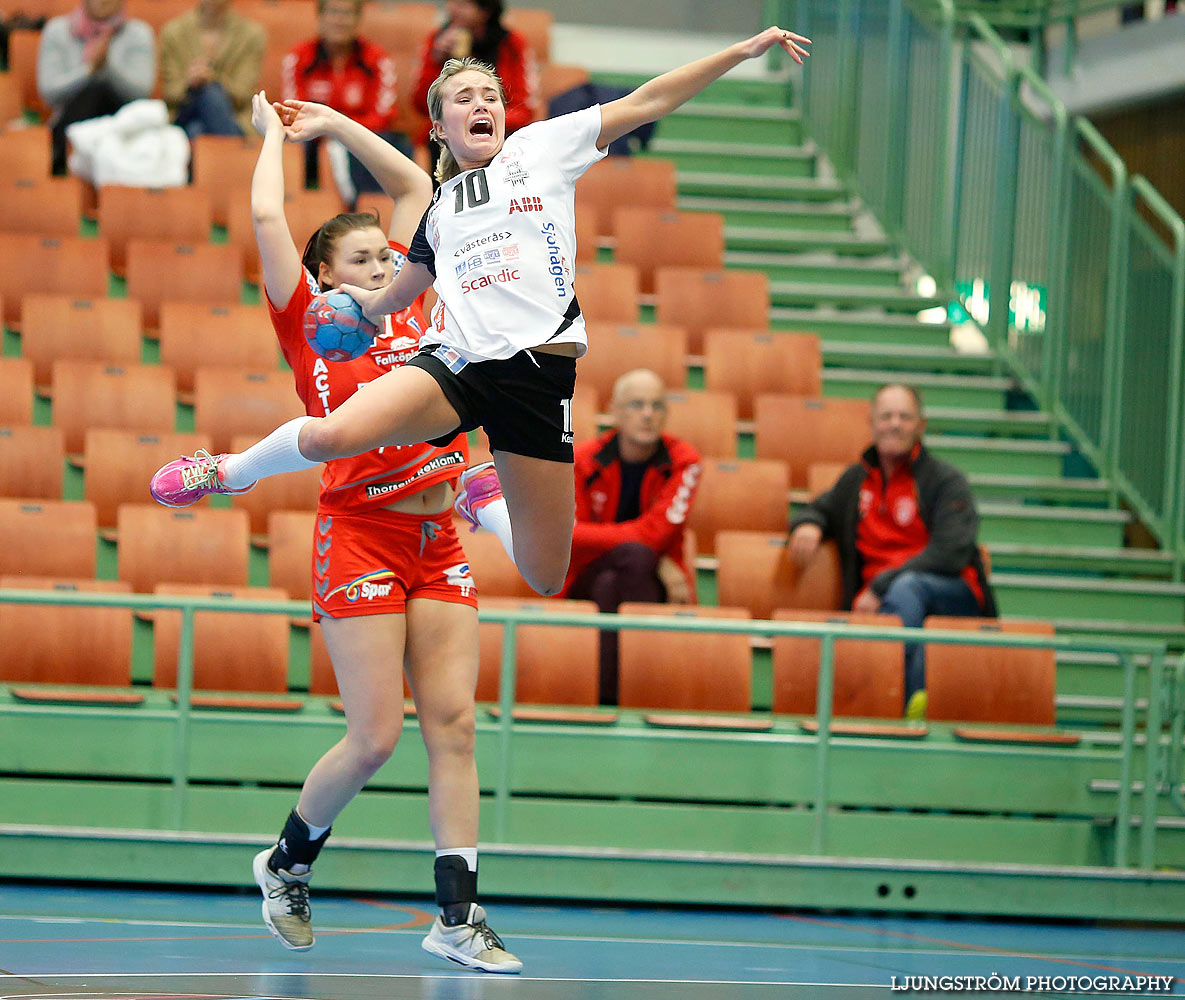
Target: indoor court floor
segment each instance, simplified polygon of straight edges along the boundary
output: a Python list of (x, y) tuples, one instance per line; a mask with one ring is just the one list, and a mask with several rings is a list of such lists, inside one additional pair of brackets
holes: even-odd
[[(490, 922), (525, 965), (522, 976), (494, 976), (457, 969), (422, 951), (419, 943), (433, 914), (429, 899), (403, 901), (332, 894), (313, 895), (317, 946), (305, 954), (288, 953), (267, 933), (259, 919), (260, 897), (245, 891), (185, 891), (64, 885), (0, 884), (0, 1000), (261, 998), (308, 998), (312, 1000), (542, 1000), (657, 1000), (890, 997), (906, 976), (1015, 976), (1024, 977), (1170, 976), (1172, 992), (1185, 996), (1185, 929), (1129, 927), (791, 912), (489, 903)], [(1069, 989), (1046, 996), (1084, 995)]]

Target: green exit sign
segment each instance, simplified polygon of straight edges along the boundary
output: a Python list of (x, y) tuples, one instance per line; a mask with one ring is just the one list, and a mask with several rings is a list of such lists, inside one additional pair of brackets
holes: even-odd
[[(1009, 324), (1013, 330), (1023, 333), (1040, 333), (1044, 331), (1046, 322), (1046, 288), (1014, 280), (1010, 285)], [(990, 314), (990, 284), (982, 279), (955, 282), (958, 299), (949, 306), (949, 320), (956, 324), (972, 320), (986, 327)]]

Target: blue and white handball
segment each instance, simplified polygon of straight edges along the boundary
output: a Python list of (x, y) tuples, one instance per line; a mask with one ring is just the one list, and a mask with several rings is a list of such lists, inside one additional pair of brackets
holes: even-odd
[(358, 303), (344, 291), (332, 290), (315, 296), (306, 311), (304, 319), (304, 333), (310, 348), (326, 360), (340, 362), (356, 359), (366, 353), (379, 333), (378, 327), (366, 319)]

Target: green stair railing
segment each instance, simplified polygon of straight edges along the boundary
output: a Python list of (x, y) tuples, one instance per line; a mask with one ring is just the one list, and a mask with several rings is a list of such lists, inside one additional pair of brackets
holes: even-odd
[(878, 213), (889, 236), (906, 248), (953, 299), (952, 319), (976, 321), (1025, 388), (1054, 416), (1079, 448), (1174, 558), (1174, 579), (1181, 579), (1185, 549), (1185, 500), (1180, 489), (1183, 343), (1185, 316), (1185, 224), (1143, 177), (1130, 178), (1121, 159), (1085, 118), (1072, 117), (1032, 68), (1016, 64), (1008, 47), (978, 13), (959, 19), (955, 4), (888, 0), (806, 0), (798, 5), (798, 28), (816, 41), (803, 86), (804, 121), (840, 175)]

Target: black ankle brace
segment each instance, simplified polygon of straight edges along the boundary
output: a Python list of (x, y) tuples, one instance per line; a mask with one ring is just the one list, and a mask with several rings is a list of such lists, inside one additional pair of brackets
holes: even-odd
[(312, 866), (332, 830), (328, 828), (316, 841), (310, 838), (308, 826), (293, 808), (288, 817), (276, 847), (268, 860), (268, 867), (273, 871), (290, 870), (293, 864)]
[(471, 903), (477, 900), (477, 873), (470, 871), (464, 858), (456, 855), (446, 855), (436, 858), (434, 869), (436, 903), (442, 909), (442, 922), (447, 926), (455, 926), (466, 921)]

